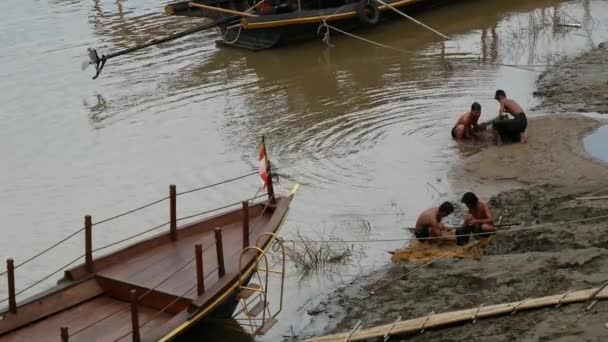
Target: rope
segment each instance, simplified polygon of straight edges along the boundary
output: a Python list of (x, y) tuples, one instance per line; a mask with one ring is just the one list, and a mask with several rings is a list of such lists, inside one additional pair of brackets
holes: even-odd
[[(27, 291), (41, 283), (49, 278), (55, 274), (61, 271), (74, 263), (84, 257), (84, 255), (82, 255), (63, 266), (57, 270), (51, 273), (39, 280), (30, 285), (23, 289), (15, 293), (15, 297)], [(8, 297), (1, 300), (0, 301), (1, 304), (9, 299)]]
[(131, 236), (109, 244), (105, 246), (94, 249), (92, 252), (97, 252), (130, 240), (134, 238), (145, 234), (170, 224), (170, 220), (169, 222), (167, 222), (149, 229)]
[(92, 226), (94, 226), (102, 224), (113, 220), (127, 215), (138, 211), (149, 207), (162, 202), (170, 198), (169, 196), (157, 200), (149, 203), (134, 209), (125, 212), (106, 219), (100, 221), (92, 224)]
[[(514, 228), (506, 230), (499, 230), (489, 233), (489, 232), (465, 234), (454, 235), (454, 237), (479, 236), (486, 236), (494, 234), (525, 230), (530, 230), (548, 227), (557, 226), (590, 221), (601, 219), (608, 218), (608, 214), (594, 217), (563, 222), (540, 224), (527, 227)], [(290, 242), (294, 243), (298, 242), (303, 243), (363, 243), (386, 242), (415, 241), (413, 240), (432, 240), (452, 238), (453, 237), (429, 237), (427, 238), (408, 238), (388, 239), (366, 240), (294, 240), (283, 240), (286, 242)]]
[[(181, 221), (195, 217), (207, 214), (213, 212), (231, 207), (242, 203), (242, 201), (232, 203), (224, 206), (209, 210), (202, 212), (177, 219), (177, 222)], [(256, 196), (248, 200), (249, 201), (266, 196), (266, 194), (263, 194)]]
[(454, 248), (450, 250), (441, 255), (422, 265), (418, 267), (414, 268), (414, 269), (391, 280), (382, 285), (377, 287), (370, 291), (370, 295), (374, 295), (376, 292), (385, 288), (397, 281), (412, 274), (421, 269), (428, 266), (446, 256), (456, 250), (458, 248)]
[(427, 29), (448, 40), (451, 38), (447, 36), (432, 28), (413, 18), (389, 4), (388, 4), (381, 0), (374, 0), (386, 6), (397, 13), (405, 18), (410, 20), (417, 24), (422, 26)]
[(198, 191), (213, 187), (227, 183), (241, 179), (254, 175), (255, 175), (259, 172), (256, 171), (251, 173), (236, 177), (222, 181), (209, 185), (208, 185), (193, 189), (182, 192), (177, 193), (177, 197), (178, 196)]
[(233, 44), (237, 41), (239, 40), (242, 29), (242, 25), (239, 25), (238, 32), (235, 39), (231, 41), (226, 41), (224, 38), (224, 41), (228, 44)]
[[(51, 250), (61, 244), (73, 237), (77, 234), (83, 231), (85, 229), (84, 227), (79, 230), (74, 232), (58, 242), (44, 250), (33, 256), (29, 258), (23, 262), (15, 266), (14, 269), (16, 269), (24, 265), (37, 258)], [(5, 272), (0, 273), (0, 276), (7, 274), (7, 271), (3, 271)]]
[[(371, 44), (390, 49), (404, 53), (414, 53), (411, 51), (409, 51), (397, 48), (376, 42), (367, 39), (347, 32), (339, 29), (331, 25), (327, 24), (328, 23), (324, 19), (320, 27), (326, 26), (324, 27), (330, 28), (345, 35), (358, 39)], [(327, 41), (329, 41), (329, 35), (327, 32), (326, 35)]]

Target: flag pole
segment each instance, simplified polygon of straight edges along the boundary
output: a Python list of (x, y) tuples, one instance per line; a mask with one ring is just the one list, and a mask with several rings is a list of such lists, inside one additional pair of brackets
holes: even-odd
[(276, 203), (276, 199), (274, 195), (273, 180), (272, 176), (271, 165), (266, 148), (265, 140), (265, 136), (263, 134), (262, 139), (262, 144), (264, 147), (264, 152), (266, 157), (267, 165), (267, 171), (268, 177), (267, 186), (269, 202), (270, 204), (274, 204)]

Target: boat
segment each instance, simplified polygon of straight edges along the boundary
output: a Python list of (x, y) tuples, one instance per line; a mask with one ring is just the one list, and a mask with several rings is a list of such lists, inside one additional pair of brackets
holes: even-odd
[(449, 0), (432, 1), (426, 0), (331, 0), (324, 1), (304, 0), (262, 0), (251, 3), (247, 0), (194, 0), (171, 3), (165, 6), (165, 12), (169, 15), (210, 18), (219, 23), (218, 28), (222, 39), (215, 42), (220, 45), (236, 47), (257, 51), (302, 41), (324, 37), (330, 25), (342, 31), (350, 31), (362, 27), (371, 27), (395, 15), (395, 10), (415, 11), (432, 7), (448, 2)]
[[(20, 301), (16, 299), (15, 282), (15, 264), (9, 258), (7, 271), (3, 273), (8, 279), (8, 307), (0, 311), (0, 341), (170, 341), (198, 326), (200, 322), (210, 318), (236, 318), (245, 326), (250, 326), (252, 334), (264, 334), (273, 326), (282, 307), (284, 264), (282, 270), (272, 271), (267, 259), (271, 249), (281, 251), (283, 242), (278, 235), (298, 186), (285, 196), (275, 196), (270, 165), (262, 148), (261, 153), (263, 165), (259, 172), (267, 193), (219, 208), (210, 216), (211, 210), (177, 219), (177, 196), (205, 189), (209, 186), (178, 193), (175, 186), (170, 187), (169, 196), (150, 204), (169, 202), (170, 221), (145, 232), (169, 226), (166, 231), (98, 257), (94, 253), (127, 240), (125, 239), (98, 249), (92, 249), (92, 232), (96, 225), (149, 206), (144, 206), (96, 223), (86, 215), (84, 228), (71, 236), (84, 236), (85, 254), (75, 261), (82, 264), (61, 268), (65, 275), (52, 288)], [(267, 301), (270, 272), (281, 277), (281, 301), (274, 310)], [(177, 222), (206, 214), (204, 218), (179, 226)], [(254, 172), (231, 180), (258, 175)], [(255, 276), (255, 283), (249, 282)]]

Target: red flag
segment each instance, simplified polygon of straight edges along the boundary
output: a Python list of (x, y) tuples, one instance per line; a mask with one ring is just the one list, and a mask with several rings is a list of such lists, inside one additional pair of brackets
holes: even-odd
[(260, 164), (259, 171), (260, 178), (264, 187), (266, 187), (268, 183), (268, 160), (264, 143), (262, 143), (260, 148), (259, 155)]

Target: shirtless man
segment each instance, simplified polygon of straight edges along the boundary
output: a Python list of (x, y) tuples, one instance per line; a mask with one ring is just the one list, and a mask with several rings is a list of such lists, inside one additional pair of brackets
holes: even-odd
[(470, 238), (469, 234), (471, 233), (476, 234), (485, 233), (492, 234), (497, 230), (493, 225), (493, 218), (488, 205), (478, 199), (478, 198), (473, 192), (468, 192), (463, 195), (461, 200), (467, 207), (469, 211), (463, 226), (456, 231), (457, 239), (457, 244), (464, 245), (468, 243)]
[(446, 230), (445, 226), (441, 223), (441, 219), (449, 215), (454, 211), (454, 206), (449, 202), (444, 202), (437, 208), (430, 208), (421, 213), (417, 220), (414, 232), (417, 239), (423, 243), (429, 243), (434, 241), (428, 238), (437, 238), (442, 237), (449, 238), (450, 234)]
[(506, 116), (505, 112), (512, 115), (513, 119), (504, 118), (499, 120), (494, 121), (493, 125), (494, 133), (494, 140), (497, 145), (508, 143), (520, 142), (524, 143), (526, 142), (525, 131), (527, 127), (527, 119), (523, 109), (518, 103), (511, 99), (507, 98), (506, 93), (502, 90), (497, 90), (495, 94), (495, 99), (500, 102), (499, 117)]
[(475, 101), (471, 106), (471, 110), (461, 115), (457, 122), (452, 129), (451, 134), (454, 139), (461, 140), (471, 138), (473, 130), (477, 129), (478, 125), (478, 121), (481, 114), (481, 105)]

